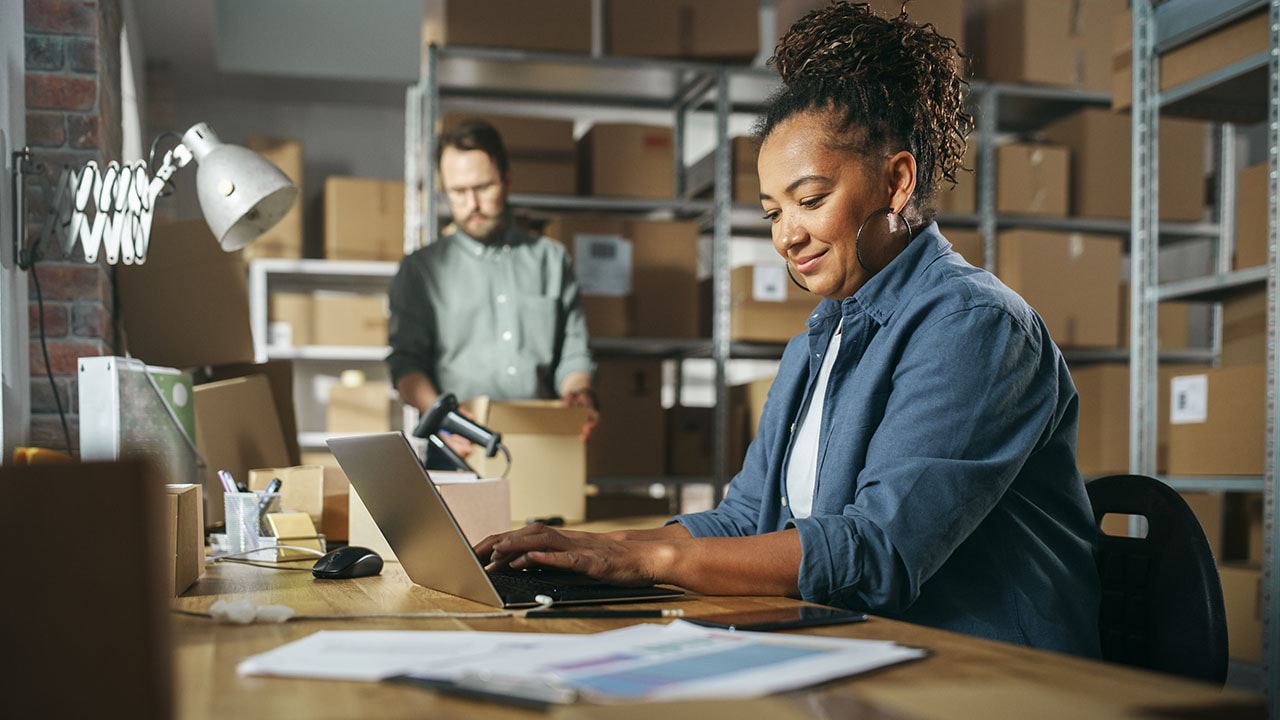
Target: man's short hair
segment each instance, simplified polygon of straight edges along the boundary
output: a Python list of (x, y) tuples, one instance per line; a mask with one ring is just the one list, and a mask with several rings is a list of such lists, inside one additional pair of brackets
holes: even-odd
[(469, 119), (452, 129), (444, 131), (440, 136), (436, 153), (436, 163), (439, 168), (444, 149), (451, 148), (462, 151), (480, 150), (489, 156), (504, 177), (508, 172), (509, 164), (504, 144), (499, 133), (490, 123), (476, 119)]

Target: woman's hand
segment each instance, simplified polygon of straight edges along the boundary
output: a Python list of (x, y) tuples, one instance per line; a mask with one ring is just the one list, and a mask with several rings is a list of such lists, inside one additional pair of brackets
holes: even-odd
[(553, 529), (540, 523), (534, 523), (521, 529), (488, 537), (475, 546), (474, 550), (488, 570), (511, 569), (520, 570), (539, 567), (561, 569), (580, 573), (589, 577), (616, 585), (643, 586), (661, 582), (665, 567), (674, 555), (668, 543), (657, 541), (625, 541), (611, 535)]

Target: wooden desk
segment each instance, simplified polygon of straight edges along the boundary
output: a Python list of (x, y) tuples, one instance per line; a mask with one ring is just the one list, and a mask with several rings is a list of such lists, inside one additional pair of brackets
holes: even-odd
[[(663, 720), (731, 718), (953, 718), (1128, 718), (1145, 717), (1264, 718), (1266, 710), (1260, 697), (1168, 677), (876, 618), (859, 624), (809, 630), (811, 634), (882, 639), (928, 648), (933, 654), (924, 660), (765, 700), (652, 706), (581, 706), (558, 709), (546, 714), (439, 696), (424, 690), (391, 684), (238, 677), (234, 669), (240, 660), (320, 630), (384, 629), (587, 632), (618, 628), (627, 620), (520, 620), (516, 619), (296, 621), (281, 625), (222, 626), (205, 619), (175, 614), (177, 718), (450, 718), (659, 718)], [(484, 611), (487, 607), (413, 585), (397, 564), (388, 564), (381, 577), (317, 582), (310, 574), (225, 564), (215, 565), (175, 606), (203, 611), (217, 599), (232, 596), (260, 603), (288, 604), (300, 613), (354, 613), (433, 610)], [(681, 607), (690, 616), (797, 604), (785, 598), (697, 597), (636, 607)]]

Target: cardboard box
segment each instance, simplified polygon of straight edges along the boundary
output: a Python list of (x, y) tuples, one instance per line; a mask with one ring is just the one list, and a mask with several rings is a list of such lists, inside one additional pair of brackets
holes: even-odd
[[(807, 332), (807, 319), (821, 299), (796, 286), (787, 277), (785, 268), (780, 261), (774, 264), (743, 266), (731, 270), (730, 308), (730, 339), (736, 341), (771, 342), (787, 342), (798, 333)], [(710, 336), (713, 308), (711, 279), (703, 280), (702, 327), (704, 336)]]
[(581, 235), (614, 236), (630, 241), (631, 254), (631, 294), (622, 300), (595, 301), (588, 309), (589, 330), (595, 335), (595, 327), (602, 326), (614, 332), (626, 328), (631, 336), (657, 338), (698, 338), (698, 314), (699, 292), (697, 278), (698, 227), (696, 223), (634, 221), (604, 216), (568, 215), (558, 218), (546, 227), (545, 235), (561, 240), (573, 255), (576, 238)]
[(600, 404), (600, 420), (587, 445), (587, 473), (589, 478), (651, 476), (659, 476), (665, 473), (665, 415), (661, 400), (663, 381), (661, 360), (600, 360), (597, 367), (596, 388)]
[(1222, 348), (1220, 359), (1221, 367), (1235, 367), (1265, 364), (1267, 351), (1266, 319), (1267, 307), (1265, 289), (1235, 296), (1222, 302)]
[(405, 234), (405, 189), (404, 182), (364, 178), (329, 176), (324, 184), (324, 252), (327, 259), (399, 261), (404, 256)]
[(1262, 575), (1259, 566), (1238, 564), (1219, 565), (1218, 571), (1223, 593), (1224, 607), (1227, 623), (1229, 653), (1231, 657), (1254, 662), (1260, 662), (1263, 632), (1262, 621)]
[[(1121, 363), (1100, 363), (1083, 365), (1071, 368), (1071, 376), (1079, 395), (1080, 411), (1077, 438), (1077, 464), (1081, 474), (1088, 478), (1127, 473), (1129, 465), (1129, 366)], [(1170, 428), (1166, 396), (1161, 396), (1157, 421), (1157, 472), (1165, 472), (1168, 467)], [(1197, 366), (1167, 365), (1158, 368), (1158, 387), (1167, 387), (1171, 376), (1201, 369)]]
[[(528, 518), (558, 516), (570, 523), (582, 521), (585, 517), (586, 447), (580, 437), (589, 411), (580, 407), (564, 408), (558, 400), (495, 401), (482, 397), (468, 401), (467, 405), (477, 422), (501, 433), (512, 457), (508, 478), (511, 484), (509, 520), (522, 525)], [(486, 459), (478, 448), (467, 460), (482, 477), (501, 477), (506, 469), (506, 461), (501, 455)]]
[[(1269, 14), (1263, 9), (1161, 54), (1158, 63), (1159, 90), (1163, 91), (1179, 86), (1268, 49), (1270, 45)], [(1221, 85), (1212, 103), (1199, 103), (1193, 108), (1176, 108), (1178, 114), (1205, 119), (1247, 123), (1262, 122), (1265, 118), (1264, 104), (1257, 102), (1259, 86), (1246, 82)], [(1117, 112), (1129, 109), (1132, 104), (1132, 21), (1130, 12), (1123, 9), (1113, 17), (1112, 98), (1112, 109)], [(1249, 114), (1255, 105), (1257, 115)], [(1214, 114), (1219, 107), (1223, 115)]]
[(390, 431), (394, 427), (392, 391), (387, 384), (376, 382), (368, 382), (360, 385), (352, 386), (336, 383), (331, 388), (326, 414), (326, 430), (332, 433), (373, 433)]
[[(715, 431), (714, 407), (691, 407), (678, 405), (666, 410), (668, 474), (675, 476), (692, 476), (709, 478), (713, 475)], [(729, 417), (726, 429), (726, 478), (740, 471), (747, 441), (748, 416), (747, 393), (730, 389)]]
[(539, 51), (587, 54), (592, 51), (592, 0), (540, 0), (536, 4), (523, 0), (486, 0), (480, 3), (463, 0), (445, 0), (426, 4), (423, 25), (423, 44), (496, 47)]
[(302, 465), (300, 449), (297, 441), (298, 433), (293, 392), (293, 362), (286, 360), (274, 360), (263, 363), (250, 363), (221, 365), (201, 368), (195, 371), (196, 384), (200, 384), (254, 375), (264, 376), (269, 384), (271, 396), (283, 435), (288, 458), (288, 465)]
[(609, 493), (588, 494), (586, 508), (588, 522), (621, 518), (632, 519), (641, 517), (673, 515), (670, 497), (654, 497), (636, 492), (609, 492)]
[(997, 274), (1011, 288), (1022, 296), (1043, 318), (1055, 342), (1061, 347), (1114, 347), (1119, 333), (1119, 307), (1116, 301), (1121, 275), (1121, 239), (1115, 237), (1027, 230), (1002, 231), (998, 236)]
[(281, 479), (279, 512), (303, 512), (310, 516), (312, 522), (319, 528), (323, 524), (324, 504), (324, 468), (318, 464), (276, 468), (259, 468), (250, 470), (248, 476), (248, 488), (253, 491), (265, 490), (273, 478)]
[(282, 348), (295, 347), (302, 347), (314, 344), (313, 331), (315, 324), (315, 307), (313, 294), (297, 292), (276, 292), (269, 295), (269, 345)]
[(170, 598), (173, 588), (166, 538), (163, 480), (145, 461), (0, 467), (0, 486), (5, 487), (5, 501), (0, 504), (0, 544), (11, 549), (30, 548), (28, 561), (0, 593), (1, 634), (11, 659), (4, 671), (2, 713), (5, 718), (74, 718), (107, 717), (156, 720), (177, 717), (173, 678), (175, 647)]
[(760, 35), (758, 6), (754, 3), (738, 0), (609, 0), (605, 17), (608, 54), (620, 56), (730, 60), (751, 60), (758, 52)]
[(350, 483), (334, 457), (328, 450), (303, 452), (302, 465), (320, 465), (323, 469), (323, 505), (320, 532), (329, 540), (347, 541), (349, 537), (349, 505)]
[(953, 186), (944, 181), (940, 182), (933, 200), (933, 206), (938, 213), (947, 214), (972, 214), (976, 212), (976, 195), (977, 139), (971, 136), (967, 144), (961, 167), (956, 170), (956, 184)]
[[(730, 144), (730, 153), (731, 195), (733, 203), (756, 205), (760, 203), (760, 187), (757, 166), (759, 143), (755, 136), (731, 137)], [(714, 188), (715, 166), (715, 151), (712, 150), (688, 168), (686, 174), (687, 192), (694, 197), (711, 197)]]
[[(1073, 216), (1096, 218), (1128, 218), (1130, 214), (1131, 188), (1130, 162), (1117, 162), (1117, 158), (1129, 158), (1131, 153), (1131, 117), (1099, 108), (1086, 108), (1046, 126), (1040, 133), (1041, 138), (1070, 149), (1070, 211)], [(1159, 127), (1159, 218), (1166, 221), (1199, 222), (1205, 217), (1205, 181), (1207, 166), (1205, 153), (1206, 125), (1196, 121), (1162, 118)]]
[(246, 272), (240, 253), (225, 253), (202, 220), (172, 223), (157, 223), (153, 228), (147, 260), (143, 265), (119, 265), (115, 268), (121, 315), (131, 355), (145, 359), (148, 364), (181, 368), (204, 365), (254, 361), (253, 337), (250, 327)]
[(166, 494), (165, 531), (167, 561), (165, 567), (173, 597), (177, 597), (187, 590), (204, 574), (205, 560), (203, 505), (201, 487), (193, 484), (165, 485)]
[(1009, 143), (997, 147), (997, 213), (1062, 216), (1067, 214), (1069, 152), (1064, 148), (1041, 144)]
[(969, 264), (979, 268), (985, 268), (985, 249), (982, 235), (977, 230), (946, 228), (941, 230), (944, 236), (953, 245), (953, 250), (961, 255)]
[(1112, 41), (1113, 16), (1124, 9), (1123, 0), (1074, 0), (1068, 3), (1057, 0), (971, 0), (966, 22), (967, 46), (971, 50), (973, 70), (976, 76), (999, 81), (1037, 83), (1105, 92), (1111, 88), (1111, 69), (1107, 58)]
[(388, 303), (386, 295), (373, 295), (331, 292), (319, 292), (314, 295), (314, 311), (315, 323), (311, 334), (315, 345), (377, 347), (388, 345)]
[(579, 179), (579, 193), (590, 196), (615, 197), (670, 198), (674, 196), (674, 154), (672, 128), (634, 124), (596, 123), (580, 140), (578, 145)]
[[(906, 6), (908, 17), (914, 22), (922, 24), (931, 23), (939, 35), (953, 39), (963, 49), (965, 45), (965, 16), (966, 0), (929, 0), (925, 2), (913, 2)], [(776, 16), (776, 27), (780, 38), (792, 24), (809, 12), (829, 5), (828, 0), (775, 0)], [(902, 8), (902, 0), (871, 0), (869, 4), (879, 17), (896, 17)]]
[(197, 446), (207, 465), (204, 483), (205, 521), (211, 528), (224, 522), (223, 490), (216, 471), (226, 470), (239, 480), (247, 481), (249, 469), (265, 467), (283, 467), (291, 465), (289, 454), (267, 378), (262, 374), (199, 385), (194, 388)]
[[(472, 474), (432, 471), (431, 476), (446, 505), (469, 542), (473, 544), (490, 535), (510, 530), (512, 526), (509, 518), (511, 480), (498, 478), (476, 479)], [(369, 548), (381, 555), (385, 561), (396, 561), (396, 555), (353, 487), (349, 492), (350, 544)]]
[(1172, 474), (1201, 475), (1262, 475), (1264, 459), (1264, 438), (1265, 366), (1247, 366), (1206, 370), (1195, 374), (1172, 376), (1169, 388), (1167, 411), (1171, 424), (1168, 473)]
[(1268, 262), (1268, 182), (1269, 164), (1264, 162), (1246, 168), (1237, 174), (1236, 232), (1233, 265), (1234, 270), (1264, 265)]
[(573, 194), (577, 191), (576, 172), (576, 148), (572, 121), (499, 115), (479, 115), (468, 113), (446, 113), (443, 118), (443, 128), (449, 131), (468, 119), (480, 119), (490, 123), (501, 135), (508, 157), (511, 174), (510, 193), (549, 194)]
[(250, 135), (245, 147), (258, 153), (282, 171), (298, 189), (298, 196), (291, 208), (281, 220), (244, 249), (243, 254), (246, 260), (257, 258), (303, 258), (303, 214), (301, 209), (303, 193), (303, 152), (302, 143), (295, 139), (272, 138), (259, 135)]
[[(1162, 350), (1184, 349), (1190, 346), (1190, 304), (1181, 302), (1161, 302), (1158, 307), (1157, 320), (1157, 336), (1158, 348)], [(1120, 288), (1119, 307), (1119, 334), (1117, 342), (1119, 347), (1126, 348), (1130, 346), (1130, 304), (1129, 285), (1123, 282)]]

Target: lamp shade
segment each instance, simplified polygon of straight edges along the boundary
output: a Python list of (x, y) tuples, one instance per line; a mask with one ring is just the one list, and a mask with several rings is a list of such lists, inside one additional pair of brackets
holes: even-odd
[(197, 123), (184, 134), (182, 142), (191, 152), (197, 164), (196, 183), (199, 202), (206, 221), (224, 251), (231, 252), (243, 248), (279, 221), (290, 209), (298, 193), (297, 188), (282, 171), (258, 154), (243, 147), (222, 143), (214, 132), (204, 123)]

